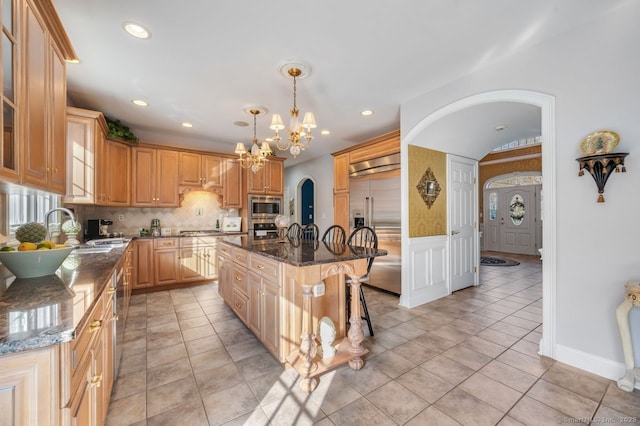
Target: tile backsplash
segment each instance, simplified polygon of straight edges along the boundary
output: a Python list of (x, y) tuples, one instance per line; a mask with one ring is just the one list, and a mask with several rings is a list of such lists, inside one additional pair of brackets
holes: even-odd
[[(222, 218), (228, 216), (238, 216), (238, 209), (221, 209), (218, 195), (205, 191), (186, 192), (181, 206), (177, 208), (118, 207), (85, 206), (75, 205), (66, 206), (73, 208), (84, 229), (86, 228), (88, 219), (104, 219), (113, 221), (110, 231), (132, 236), (139, 235), (140, 228), (149, 229), (152, 219), (159, 219), (162, 230), (170, 227), (172, 234), (177, 234), (183, 230), (209, 230), (215, 228), (216, 220), (222, 222)], [(118, 219), (121, 214), (124, 220)]]

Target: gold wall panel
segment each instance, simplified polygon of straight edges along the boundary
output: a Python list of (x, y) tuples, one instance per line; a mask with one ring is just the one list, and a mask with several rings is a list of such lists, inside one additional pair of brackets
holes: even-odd
[[(446, 180), (447, 176), (446, 163), (446, 153), (416, 146), (408, 145), (408, 165), (409, 183), (408, 188), (409, 200), (409, 237), (419, 237), (441, 235), (445, 235), (447, 226), (447, 195)], [(441, 190), (430, 209), (423, 199), (417, 187), (423, 175), (430, 168), (441, 188)]]

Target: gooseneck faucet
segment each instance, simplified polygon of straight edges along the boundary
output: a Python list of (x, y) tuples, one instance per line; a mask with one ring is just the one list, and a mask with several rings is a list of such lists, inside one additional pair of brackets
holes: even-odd
[(52, 213), (56, 211), (61, 211), (65, 213), (69, 216), (70, 216), (73, 226), (76, 226), (77, 224), (75, 217), (72, 211), (66, 208), (62, 207), (58, 207), (50, 210), (45, 213), (45, 226), (47, 231), (47, 235), (48, 239), (51, 239), (51, 234), (49, 228), (49, 218)]

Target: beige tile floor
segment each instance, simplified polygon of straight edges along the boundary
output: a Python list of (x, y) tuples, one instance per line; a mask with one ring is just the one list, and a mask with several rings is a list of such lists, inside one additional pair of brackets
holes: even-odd
[(398, 298), (366, 287), (366, 298), (373, 321), (375, 336), (366, 338), (364, 344), (370, 350), (362, 370), (354, 371), (344, 367), (321, 377), (319, 386), (311, 395), (300, 392), (295, 374), (281, 366), (263, 347), (218, 296), (216, 284), (134, 296), (128, 318), (125, 347), (118, 380), (114, 387), (107, 420), (107, 425), (300, 425), (316, 423), (320, 425), (537, 425), (623, 423), (640, 422), (640, 392), (624, 393), (611, 381), (537, 355), (542, 319), (541, 264), (536, 257), (509, 256), (522, 262), (514, 267), (481, 266), (481, 285), (459, 291), (447, 297), (410, 310), (398, 307)]

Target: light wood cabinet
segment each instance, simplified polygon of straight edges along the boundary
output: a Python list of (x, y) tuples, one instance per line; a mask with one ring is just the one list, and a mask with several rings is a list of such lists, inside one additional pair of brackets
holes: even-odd
[(340, 193), (334, 193), (334, 224), (342, 226), (346, 230), (350, 229), (349, 217), (350, 219), (350, 196), (349, 192), (344, 192)]
[(180, 264), (180, 273), (179, 278), (180, 282), (200, 281), (206, 279), (213, 279), (217, 278), (216, 255), (216, 237), (184, 237), (180, 239), (180, 252), (179, 256)]
[(62, 344), (62, 353), (61, 364), (63, 368), (62, 390), (63, 400), (61, 416), (63, 424), (80, 425), (104, 425), (114, 380), (114, 358), (113, 333), (114, 329), (113, 294), (110, 283), (96, 302), (87, 322), (78, 332), (76, 338), (71, 342)]
[(27, 0), (24, 4), (23, 16), (24, 32), (24, 61), (23, 65), (24, 87), (24, 107), (21, 111), (23, 127), (22, 183), (64, 195), (66, 188), (65, 122), (66, 108), (66, 80), (64, 59), (55, 44), (47, 28), (47, 24), (32, 0)]
[(84, 109), (68, 107), (66, 121), (67, 184), (66, 194), (63, 199), (64, 203), (81, 204), (95, 204), (96, 200), (96, 147), (103, 146), (108, 129), (103, 113)]
[(217, 250), (218, 284), (218, 293), (226, 303), (232, 306), (232, 297), (233, 289), (232, 285), (233, 281), (233, 263), (231, 259), (231, 247), (224, 245)]
[(0, 405), (2, 409), (0, 413), (0, 425), (59, 425), (59, 419), (59, 351), (58, 345), (45, 348), (6, 355), (0, 357)]
[(334, 193), (349, 192), (349, 152), (344, 154), (334, 156)]
[(247, 193), (252, 194), (283, 195), (284, 185), (283, 181), (284, 177), (284, 169), (283, 160), (269, 159), (263, 168), (254, 173), (249, 169), (247, 169)]
[(106, 139), (97, 146), (96, 160), (97, 158), (97, 204), (107, 206), (117, 206), (124, 207), (130, 205), (131, 173), (131, 147), (123, 142)]
[(222, 207), (226, 209), (231, 208), (243, 208), (243, 189), (242, 191), (243, 177), (242, 168), (237, 160), (228, 158), (224, 160), (224, 169), (225, 169), (223, 181), (223, 203)]
[(1, 19), (3, 33), (2, 54), (2, 74), (0, 96), (0, 118), (3, 131), (0, 146), (0, 178), (12, 182), (19, 182), (20, 174), (20, 148), (19, 144), (21, 134), (17, 109), (19, 101), (18, 83), (20, 67), (19, 54), (22, 44), (19, 36), (21, 27), (16, 24), (13, 18), (16, 12), (15, 2), (5, 0), (2, 5), (3, 7)]
[(223, 158), (219, 156), (202, 154), (187, 152), (181, 152), (179, 163), (179, 184), (189, 186), (197, 186), (209, 188), (222, 188), (223, 184)]
[(178, 162), (180, 153), (176, 151), (139, 147), (132, 147), (132, 206), (143, 207), (179, 207), (178, 184)]
[(177, 238), (162, 238), (158, 239), (154, 239), (154, 272), (155, 278), (154, 285), (158, 286), (178, 283), (180, 279), (179, 247)]
[(154, 283), (154, 253), (153, 240), (147, 239), (141, 239), (139, 240), (135, 240), (133, 246), (133, 265), (132, 288), (135, 289), (151, 287)]

